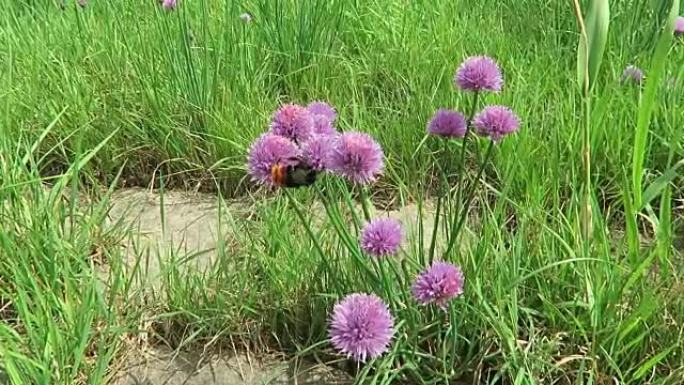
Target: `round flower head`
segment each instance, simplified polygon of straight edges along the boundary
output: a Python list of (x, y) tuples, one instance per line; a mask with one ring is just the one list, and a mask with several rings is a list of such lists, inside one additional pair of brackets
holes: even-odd
[(499, 140), (504, 136), (512, 133), (518, 130), (520, 123), (518, 118), (508, 107), (495, 105), (493, 106), (488, 106), (474, 118), (473, 123), (477, 130), (478, 134), (488, 137), (495, 141)]
[(363, 184), (367, 184), (375, 181), (384, 168), (383, 154), (380, 145), (368, 134), (357, 132), (347, 132), (339, 135), (336, 140), (330, 154), (328, 161), (328, 166), (331, 171), (355, 183)]
[(252, 180), (268, 186), (276, 185), (272, 179), (271, 172), (272, 168), (275, 164), (280, 163), (286, 166), (296, 164), (299, 154), (299, 150), (294, 142), (284, 137), (276, 135), (270, 133), (266, 133), (256, 140), (250, 149), (248, 157), (248, 171), (251, 176)]
[(162, 0), (162, 5), (164, 9), (169, 10), (173, 10), (176, 8), (177, 4), (177, 0)]
[(363, 228), (360, 241), (360, 244), (363, 251), (371, 256), (378, 257), (393, 255), (397, 253), (403, 238), (403, 231), (400, 222), (394, 219), (388, 218), (383, 218), (379, 219), (375, 219), (370, 222)]
[(323, 115), (313, 115), (313, 123), (314, 121), (313, 130), (313, 134), (326, 135), (332, 135), (336, 133), (336, 131), (331, 120), (327, 116)]
[(322, 115), (328, 118), (330, 122), (335, 121), (337, 117), (337, 113), (335, 109), (326, 102), (319, 101), (315, 101), (310, 103), (307, 107), (308, 111), (313, 115)]
[(286, 137), (298, 143), (305, 141), (312, 135), (314, 123), (311, 115), (307, 109), (301, 106), (294, 104), (286, 104), (277, 110), (274, 115), (271, 122), (271, 133)]
[(428, 304), (433, 303), (445, 309), (448, 301), (462, 294), (464, 281), (463, 273), (459, 267), (445, 262), (436, 261), (427, 269), (418, 276), (412, 286), (412, 291), (415, 298), (420, 304)]
[(684, 36), (684, 17), (680, 16), (679, 16), (675, 19), (674, 30), (674, 34), (677, 36)]
[(306, 164), (316, 171), (322, 171), (327, 169), (327, 163), (331, 153), (332, 147), (335, 141), (335, 137), (332, 135), (315, 135), (301, 146), (302, 158)]
[(448, 109), (439, 109), (433, 116), (427, 126), (427, 132), (432, 135), (441, 136), (449, 138), (462, 137), (465, 135), (467, 125), (465, 117), (459, 113)]
[(388, 307), (380, 298), (373, 294), (366, 294), (356, 293), (347, 296), (335, 305), (332, 313), (329, 331), (332, 345), (340, 352), (357, 361), (364, 361), (368, 358), (374, 358), (379, 356), (387, 350), (394, 333), (394, 322)]
[(476, 56), (469, 58), (463, 62), (457, 71), (454, 81), (456, 86), (465, 91), (490, 91), (497, 92), (501, 90), (503, 82), (502, 76), (499, 68), (496, 62), (491, 58), (484, 56)]
[(628, 65), (623, 72), (621, 79), (621, 82), (624, 84), (630, 82), (640, 85), (643, 81), (644, 77), (643, 71), (639, 68), (633, 65)]

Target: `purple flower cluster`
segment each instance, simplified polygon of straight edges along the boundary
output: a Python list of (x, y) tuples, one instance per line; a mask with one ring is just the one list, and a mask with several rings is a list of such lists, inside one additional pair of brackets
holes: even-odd
[(337, 113), (333, 107), (324, 102), (316, 101), (305, 107), (295, 104), (285, 104), (274, 113), (270, 125), (269, 136), (260, 138), (251, 147), (248, 158), (248, 169), (253, 181), (269, 186), (275, 185), (271, 171), (275, 165), (304, 165), (317, 172), (329, 171), (358, 184), (367, 184), (375, 181), (382, 172), (384, 167), (383, 154), (380, 145), (369, 135), (357, 132), (338, 133), (335, 127)]
[(336, 140), (331, 150), (327, 165), (330, 171), (347, 179), (352, 182), (363, 185), (374, 182), (384, 169), (384, 163), (382, 150), (379, 144), (368, 134), (357, 132), (347, 132), (339, 135)]
[(503, 84), (503, 79), (499, 68), (497, 64), (493, 59), (486, 56), (475, 56), (465, 60), (457, 70), (454, 80), (456, 86), (465, 91), (472, 91), (476, 92), (483, 91), (488, 91), (497, 92), (501, 91)]
[(426, 305), (432, 303), (436, 304), (442, 308), (446, 308), (448, 301), (462, 294), (463, 290), (464, 279), (463, 274), (460, 268), (449, 263), (439, 261), (434, 263), (417, 277), (412, 287), (412, 291), (415, 298), (419, 303)]
[(300, 151), (296, 144), (287, 138), (270, 133), (265, 133), (253, 144), (249, 152), (248, 159), (248, 171), (253, 181), (270, 186), (275, 186), (271, 173), (272, 167), (278, 163), (282, 163), (286, 165), (295, 165), (295, 159), (299, 158)]
[(336, 131), (334, 124), (337, 117), (337, 113), (333, 107), (326, 103), (321, 101), (316, 101), (311, 103), (307, 107), (307, 109), (312, 116), (313, 120), (313, 133), (319, 135), (334, 135)]
[(387, 305), (377, 295), (356, 293), (347, 296), (335, 305), (331, 316), (329, 332), (332, 345), (342, 353), (355, 360), (362, 362), (369, 358), (374, 358), (379, 356), (387, 350), (394, 334), (394, 321)]
[(319, 101), (315, 101), (310, 103), (307, 107), (307, 109), (312, 115), (317, 116), (321, 116), (327, 119), (332, 123), (337, 119), (337, 113), (334, 108), (325, 102)]
[(434, 115), (427, 125), (427, 132), (432, 135), (450, 138), (459, 138), (464, 137), (467, 127), (466, 119), (463, 115), (455, 111), (444, 109), (439, 109)]
[[(386, 304), (377, 295), (351, 294), (335, 306), (332, 313), (329, 332), (333, 346), (342, 353), (358, 361), (363, 361), (367, 358), (374, 358), (386, 351), (392, 336), (392, 317)], [(445, 310), (448, 306), (449, 302), (463, 293), (464, 277), (462, 270), (458, 266), (445, 262), (437, 261), (417, 276), (411, 288), (415, 301), (422, 305), (434, 304)], [(396, 220), (388, 218), (379, 218), (371, 221), (362, 229), (360, 243), (362, 250), (371, 256), (379, 257), (397, 254), (403, 238), (403, 230), (401, 224)]]
[(286, 104), (276, 111), (271, 122), (271, 133), (285, 137), (297, 143), (302, 143), (309, 139), (313, 134), (313, 129), (314, 123), (312, 114), (304, 107), (294, 104)]
[[(505, 136), (517, 131), (520, 125), (519, 118), (507, 107), (494, 105), (487, 107), (475, 117), (466, 118), (459, 112), (447, 109), (438, 109), (427, 124), (427, 134), (448, 138), (464, 138), (468, 135), (470, 124), (474, 125), (478, 134), (497, 142)], [(454, 83), (456, 87), (464, 91), (479, 93), (484, 91), (499, 92), (503, 86), (503, 77), (498, 65), (494, 59), (486, 56), (475, 56), (467, 59), (460, 65), (454, 77)]]
[[(394, 325), (393, 318), (387, 305), (376, 295), (355, 293), (348, 296), (334, 306), (331, 317), (329, 330), (330, 340), (334, 348), (356, 361), (364, 361), (368, 358), (375, 358), (386, 352), (394, 334)], [(458, 266), (444, 262), (434, 262), (430, 267), (418, 275), (412, 286), (412, 292), (416, 302), (422, 305), (434, 304), (443, 309), (447, 309), (450, 301), (459, 296), (463, 293), (464, 279), (463, 273)]]
[(360, 244), (363, 251), (371, 256), (378, 257), (393, 255), (397, 253), (403, 239), (403, 231), (400, 222), (394, 219), (387, 218), (375, 219), (369, 222), (363, 229), (361, 235)]
[(496, 105), (487, 107), (474, 117), (473, 123), (479, 135), (489, 138), (494, 141), (498, 141), (503, 137), (516, 131), (520, 125), (519, 119), (508, 107)]
[(316, 171), (325, 171), (327, 168), (328, 160), (330, 156), (332, 148), (332, 144), (336, 139), (336, 135), (332, 134), (319, 134), (321, 135), (316, 135), (301, 145), (302, 154), (302, 158), (307, 165)]

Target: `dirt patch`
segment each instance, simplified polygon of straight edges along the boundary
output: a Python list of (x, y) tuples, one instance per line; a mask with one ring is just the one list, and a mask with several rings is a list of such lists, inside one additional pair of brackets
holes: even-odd
[(125, 263), (131, 267), (139, 258), (143, 258), (142, 266), (147, 279), (154, 281), (158, 278), (162, 265), (161, 260), (178, 258), (180, 267), (203, 270), (211, 266), (215, 262), (220, 247), (225, 247), (235, 242), (240, 220), (245, 221), (249, 211), (248, 204), (238, 201), (223, 201), (214, 195), (173, 191), (162, 194), (143, 189), (120, 190), (112, 196), (108, 219), (108, 226), (118, 226), (126, 232), (123, 243)]
[(292, 384), (309, 385), (344, 385), (354, 383), (349, 375), (324, 365), (293, 359), (287, 361), (273, 357), (266, 358), (262, 356), (258, 358), (245, 353), (236, 355), (231, 353), (214, 353), (202, 354), (190, 352), (179, 352), (164, 348), (156, 348), (140, 354), (126, 363), (114, 381), (114, 385), (257, 385), (288, 385)]

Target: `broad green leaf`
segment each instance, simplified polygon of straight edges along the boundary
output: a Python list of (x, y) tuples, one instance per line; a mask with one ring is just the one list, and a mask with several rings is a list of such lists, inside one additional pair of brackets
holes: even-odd
[(578, 82), (583, 90), (585, 82), (588, 82), (589, 90), (593, 87), (601, 64), (607, 39), (610, 20), (609, 0), (593, 0), (585, 19), (586, 37), (581, 35), (578, 50)]
[(674, 165), (667, 170), (661, 175), (652, 182), (643, 192), (641, 205), (639, 209), (643, 209), (647, 205), (662, 192), (662, 190), (678, 175), (678, 169), (684, 165), (684, 158)]
[(639, 367), (634, 374), (633, 377), (637, 381), (644, 377), (654, 367), (661, 361), (673, 350), (679, 345), (676, 344), (662, 351), (658, 354), (652, 357)]

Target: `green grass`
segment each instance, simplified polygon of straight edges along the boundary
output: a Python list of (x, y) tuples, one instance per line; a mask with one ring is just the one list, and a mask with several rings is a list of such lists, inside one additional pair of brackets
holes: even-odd
[[(13, 1), (0, 11), (0, 355), (0, 366), (14, 383), (108, 384), (118, 358), (143, 331), (178, 346), (201, 344), (264, 346), (330, 359), (331, 349), (325, 344), (327, 311), (338, 298), (353, 291), (373, 290), (387, 299), (402, 325), (390, 352), (357, 373), (362, 383), (385, 384), (400, 378), (419, 383), (446, 383), (446, 378), (506, 384), (607, 384), (616, 379), (625, 384), (676, 384), (684, 375), (682, 249), (675, 246), (682, 230), (682, 176), (684, 107), (682, 103), (684, 46), (658, 42), (670, 1), (612, 3), (610, 25), (603, 62), (597, 74), (588, 117), (577, 80), (576, 53), (579, 37), (571, 2), (522, 0), (352, 1), (325, 0), (187, 1), (174, 12), (162, 12), (153, 0), (137, 6), (94, 0), (83, 10), (69, 3), (64, 12), (49, 2)], [(417, 152), (428, 119), (437, 107), (465, 106), (466, 97), (453, 89), (452, 76), (463, 57), (484, 53), (497, 58), (507, 80), (502, 94), (486, 96), (484, 102), (510, 105), (523, 119), (520, 133), (498, 145), (473, 203), (474, 221), (466, 223), (468, 238), (453, 256), (468, 277), (465, 295), (452, 306), (448, 327), (439, 323), (442, 314), (417, 308), (407, 299), (405, 278), (417, 273), (419, 265), (387, 267), (378, 283), (364, 277), (365, 262), (344, 232), (350, 219), (334, 210), (314, 229), (318, 246), (308, 238), (294, 208), (314, 201), (318, 194), (302, 191), (292, 197), (255, 190), (244, 179), (246, 149), (266, 129), (271, 112), (283, 101), (329, 100), (340, 111), (339, 129), (368, 131), (383, 145), (389, 169), (373, 192), (402, 202), (419, 202), (434, 193), (436, 143), (429, 141)], [(251, 202), (254, 222), (236, 216), (225, 224), (236, 234), (207, 274), (189, 273), (179, 268), (183, 253), (166, 257), (160, 290), (141, 289), (142, 271), (124, 266), (118, 230), (102, 230), (110, 192), (118, 187), (151, 185), (155, 187), (200, 189)], [(590, 144), (593, 228), (588, 249), (581, 234), (585, 179), (582, 152), (586, 140)], [(622, 69), (630, 62), (647, 70), (644, 89), (618, 84)], [(344, 197), (345, 188), (326, 179), (334, 198)], [(412, 241), (405, 249), (419, 262), (423, 251)], [(243, 24), (238, 16), (247, 10), (255, 16), (251, 24)], [(679, 77), (673, 90), (665, 85), (670, 75)], [(86, 195), (93, 205), (77, 203)]]

